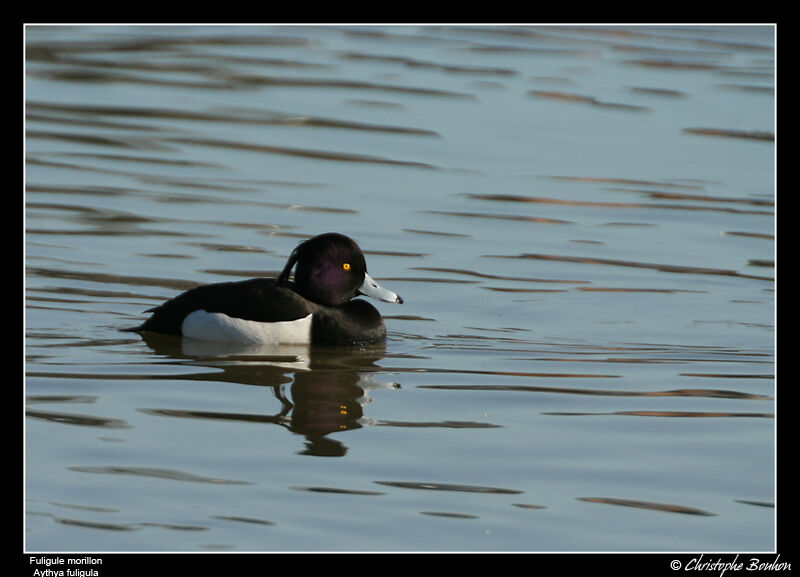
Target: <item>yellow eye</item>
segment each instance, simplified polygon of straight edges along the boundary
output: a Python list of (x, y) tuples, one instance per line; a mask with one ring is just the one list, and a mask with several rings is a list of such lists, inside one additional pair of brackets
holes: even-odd
[(349, 271), (351, 268), (351, 267), (350, 263), (344, 262), (346, 263), (343, 263), (342, 267), (345, 271)]

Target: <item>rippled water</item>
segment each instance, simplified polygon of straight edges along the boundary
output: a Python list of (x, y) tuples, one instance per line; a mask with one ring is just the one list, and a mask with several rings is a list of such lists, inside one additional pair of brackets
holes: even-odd
[[(774, 218), (774, 29), (763, 27), (82, 27), (28, 26), (26, 30), (25, 545), (29, 551), (548, 551), (771, 550), (775, 547)], [(403, 306), (380, 304), (390, 336), (385, 346), (362, 349), (229, 349), (120, 332), (144, 319), (144, 310), (195, 284), (277, 274), (299, 240), (330, 229), (350, 235), (365, 249), (371, 275), (404, 297)]]

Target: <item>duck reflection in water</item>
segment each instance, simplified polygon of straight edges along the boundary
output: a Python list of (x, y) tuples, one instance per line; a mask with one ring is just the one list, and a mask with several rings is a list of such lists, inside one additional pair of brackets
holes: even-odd
[(311, 347), (299, 345), (238, 345), (186, 339), (177, 340), (156, 334), (143, 335), (147, 345), (157, 353), (191, 366), (205, 366), (216, 370), (211, 373), (167, 377), (215, 381), (269, 387), (281, 404), (281, 411), (273, 415), (171, 410), (158, 410), (149, 412), (165, 416), (271, 423), (280, 425), (307, 439), (301, 454), (321, 456), (343, 456), (348, 449), (341, 441), (327, 437), (332, 433), (358, 429), (370, 421), (364, 414), (364, 407), (371, 402), (370, 392), (375, 389), (400, 388), (397, 383), (375, 381), (370, 374), (380, 369), (374, 364), (385, 356), (385, 342), (363, 347)]
[(331, 433), (361, 428), (367, 420), (364, 416), (364, 408), (371, 400), (367, 393), (372, 387), (397, 388), (395, 383), (376, 383), (363, 375), (348, 371), (334, 371), (327, 370), (302, 373), (295, 373), (295, 379), (291, 386), (291, 396), (293, 407), (288, 428), (294, 432), (305, 435), (307, 442), (305, 454), (331, 456), (343, 456), (347, 449), (338, 441), (326, 437)]

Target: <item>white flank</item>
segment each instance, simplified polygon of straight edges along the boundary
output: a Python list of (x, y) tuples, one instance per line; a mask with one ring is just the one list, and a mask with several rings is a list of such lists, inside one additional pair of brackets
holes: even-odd
[(292, 321), (266, 323), (230, 317), (221, 313), (209, 313), (203, 310), (196, 310), (185, 317), (182, 326), (182, 336), (207, 341), (245, 343), (270, 343), (303, 344), (310, 343), (312, 315)]

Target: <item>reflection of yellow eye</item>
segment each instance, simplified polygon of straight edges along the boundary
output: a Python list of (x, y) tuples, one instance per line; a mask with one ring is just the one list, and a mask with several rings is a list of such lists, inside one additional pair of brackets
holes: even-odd
[(349, 271), (351, 268), (351, 267), (350, 263), (344, 262), (346, 263), (343, 263), (342, 267), (345, 271)]

